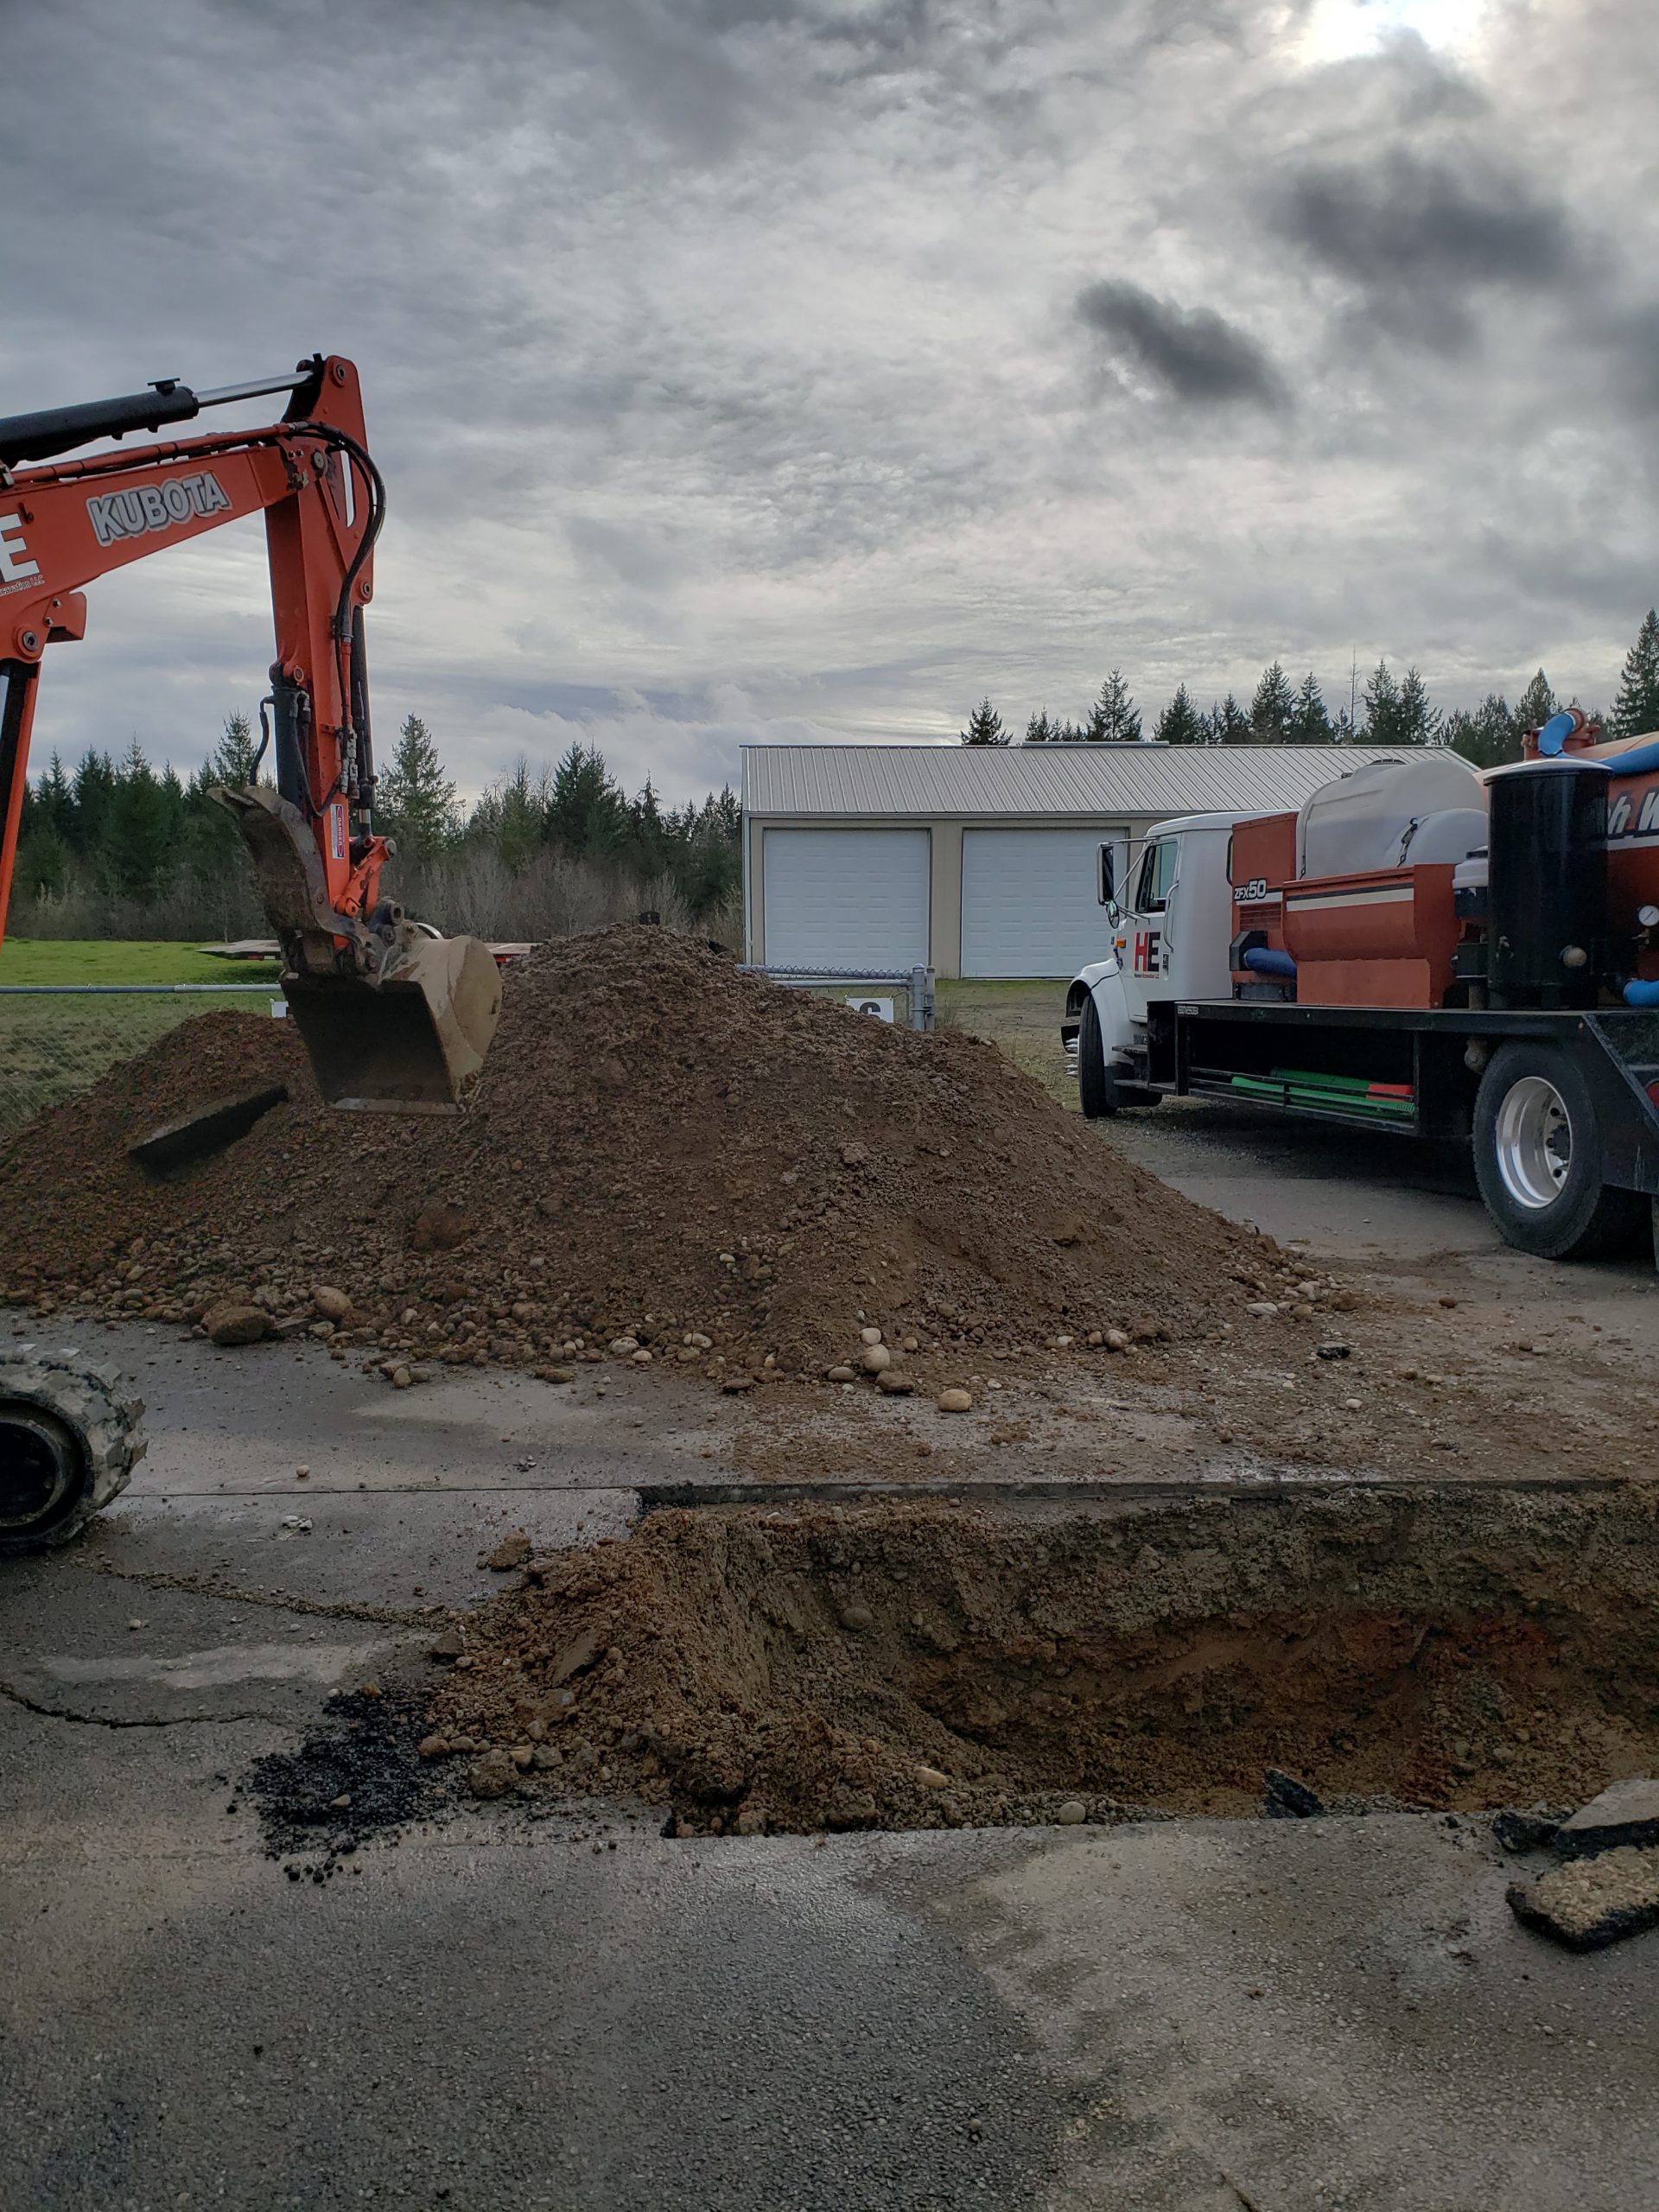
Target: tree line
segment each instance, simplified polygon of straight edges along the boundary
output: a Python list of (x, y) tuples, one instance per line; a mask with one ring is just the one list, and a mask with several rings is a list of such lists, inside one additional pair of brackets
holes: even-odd
[[(1578, 699), (1560, 701), (1541, 667), (1511, 706), (1502, 694), (1491, 693), (1475, 709), (1443, 711), (1433, 704), (1426, 682), (1415, 664), (1397, 677), (1383, 658), (1361, 687), (1351, 687), (1351, 704), (1331, 713), (1313, 671), (1295, 684), (1279, 659), (1264, 671), (1247, 707), (1231, 692), (1201, 710), (1184, 682), (1154, 720), (1150, 736), (1159, 743), (1184, 746), (1294, 744), (1446, 747), (1484, 768), (1521, 759), (1522, 735)], [(1146, 731), (1122, 669), (1113, 668), (1082, 720), (1054, 720), (1044, 704), (1028, 717), (1024, 743), (1140, 743)], [(1610, 739), (1659, 730), (1659, 611), (1649, 610), (1625, 659), (1613, 705), (1605, 715), (1591, 713)], [(1007, 746), (1014, 734), (987, 695), (974, 711), (959, 738), (963, 745)]]
[[(741, 887), (741, 803), (729, 787), (697, 803), (664, 809), (651, 781), (629, 796), (595, 747), (575, 742), (558, 762), (537, 767), (523, 760), (467, 808), (424, 720), (410, 713), (377, 784), (373, 826), (397, 842), (398, 857), (383, 880), (414, 912), (452, 929), (442, 899), (451, 880), (486, 934), (537, 936), (565, 910), (588, 919), (617, 918), (642, 906), (673, 908), (673, 918), (699, 929), (711, 927), (736, 903)], [(121, 757), (90, 748), (71, 772), (55, 752), (24, 795), (10, 921), (19, 934), (188, 935), (264, 933), (265, 925), (240, 835), (213, 792), (255, 780), (259, 745), (248, 715), (228, 715), (219, 742), (194, 775), (182, 780), (169, 764), (156, 771), (136, 738)]]

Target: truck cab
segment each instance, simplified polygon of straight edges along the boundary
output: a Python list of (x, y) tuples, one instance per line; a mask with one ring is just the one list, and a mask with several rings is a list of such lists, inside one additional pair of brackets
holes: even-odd
[(1160, 1007), (1179, 1000), (1227, 999), (1232, 992), (1229, 949), (1232, 931), (1230, 846), (1236, 823), (1256, 817), (1219, 813), (1181, 817), (1153, 826), (1122, 874), (1122, 896), (1105, 905), (1109, 938), (1100, 960), (1083, 969), (1070, 988), (1061, 1037), (1075, 1061), (1084, 1111), (1093, 1118), (1115, 1113), (1121, 1105), (1149, 1103), (1149, 1035)]

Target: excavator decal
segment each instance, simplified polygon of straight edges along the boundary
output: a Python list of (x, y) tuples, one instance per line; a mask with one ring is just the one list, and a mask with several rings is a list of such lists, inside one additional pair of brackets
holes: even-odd
[(0, 516), (0, 590), (10, 591), (38, 579), (41, 573), (38, 563), (30, 558), (22, 532), (22, 515), (16, 512)]
[(172, 477), (163, 482), (86, 499), (87, 512), (99, 546), (107, 546), (121, 539), (169, 529), (176, 524), (230, 509), (232, 502), (211, 471), (192, 475)]

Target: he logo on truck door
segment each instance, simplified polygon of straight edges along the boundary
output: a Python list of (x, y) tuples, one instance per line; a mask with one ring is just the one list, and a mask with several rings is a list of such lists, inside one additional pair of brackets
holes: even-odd
[(1133, 953), (1133, 972), (1137, 975), (1154, 975), (1160, 972), (1161, 949), (1161, 931), (1154, 928), (1136, 931), (1135, 934)]

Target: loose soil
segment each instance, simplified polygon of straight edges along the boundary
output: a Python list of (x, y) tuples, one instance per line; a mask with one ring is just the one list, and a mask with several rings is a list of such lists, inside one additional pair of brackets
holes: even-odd
[(1620, 1775), (1654, 1771), (1659, 1740), (1659, 1491), (1635, 1485), (1606, 1491), (1300, 1493), (1205, 1501), (1143, 1513), (1025, 1518), (929, 1506), (674, 1510), (651, 1516), (630, 1539), (531, 1561), (523, 1585), (468, 1618), (461, 1656), (435, 1699), (431, 1726), (458, 1758), (508, 1751), (520, 1790), (633, 1790), (667, 1807), (678, 1832), (912, 1827), (1129, 1817), (1260, 1812), (1266, 1770), (1287, 1772), (1334, 1809), (1580, 1803)]
[[(196, 1020), (30, 1126), (0, 1161), (0, 1268), (12, 1296), (163, 1319), (193, 1319), (219, 1299), (258, 1296), (275, 1315), (307, 1316), (318, 1281), (346, 1291), (354, 1308), (340, 1342), (454, 1361), (533, 1367), (601, 1350), (619, 1337), (714, 1376), (811, 1370), (855, 1349), (861, 1320), (876, 1318), (895, 1345), (1020, 1348), (1118, 1325), (1151, 1342), (1204, 1333), (1279, 1266), (1273, 1247), (1184, 1200), (1103, 1144), (987, 1043), (960, 1033), (918, 1036), (737, 971), (729, 960), (662, 930), (630, 927), (543, 947), (510, 977), (501, 1027), (473, 1101), (455, 1117), (361, 1116), (324, 1109), (289, 1025), (232, 1014)], [(133, 1138), (212, 1096), (279, 1079), (291, 1098), (219, 1157), (162, 1182), (147, 1179), (125, 1156)]]
[[(1617, 1355), (1571, 1312), (1519, 1333), (1490, 1298), (1471, 1301), (1461, 1274), (1438, 1303), (1337, 1274), (1180, 1198), (982, 1040), (957, 1032), (920, 1037), (738, 971), (728, 959), (662, 930), (626, 928), (545, 946), (510, 976), (501, 1028), (473, 1101), (455, 1117), (365, 1116), (325, 1109), (288, 1024), (223, 1013), (190, 1021), (72, 1101), (37, 1116), (0, 1156), (0, 1293), (45, 1318), (118, 1317), (189, 1326), (220, 1301), (259, 1305), (279, 1334), (311, 1333), (372, 1372), (416, 1383), (442, 1365), (519, 1368), (563, 1383), (626, 1371), (643, 1401), (678, 1419), (663, 1372), (731, 1392), (733, 1465), (761, 1479), (1026, 1471), (1106, 1478), (1205, 1472), (1243, 1481), (1294, 1471), (1503, 1478), (1533, 1470), (1637, 1474), (1652, 1461), (1659, 1392), (1644, 1361)], [(126, 1157), (132, 1140), (211, 1098), (283, 1081), (290, 1097), (222, 1154), (156, 1181)], [(823, 1380), (878, 1328), (910, 1396)], [(967, 1390), (970, 1414), (935, 1411), (943, 1388)]]

